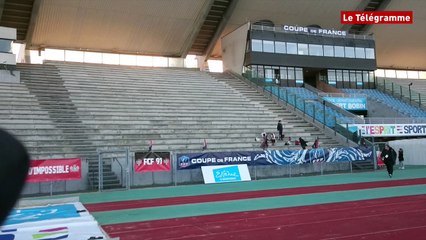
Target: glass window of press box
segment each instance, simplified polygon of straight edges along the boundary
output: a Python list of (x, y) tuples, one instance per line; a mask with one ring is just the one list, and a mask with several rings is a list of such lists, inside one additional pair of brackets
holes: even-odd
[(273, 66), (253, 65), (245, 67), (245, 72), (250, 71), (251, 73), (250, 77), (262, 81), (266, 83), (271, 83), (276, 84), (282, 86), (288, 86), (293, 87), (298, 86), (302, 86), (304, 82), (303, 77), (303, 69), (296, 67)]
[(1, 39), (0, 40), (0, 52), (5, 53), (12, 53), (12, 42), (11, 40)]
[(348, 46), (329, 45), (311, 44), (290, 42), (276, 41), (267, 40), (251, 39), (251, 51), (256, 52), (262, 52), (284, 54), (306, 55), (313, 56), (319, 56), (332, 57), (345, 58), (368, 59), (375, 59), (375, 49), (373, 48), (354, 47)]
[(325, 76), (322, 78), (326, 83), (339, 88), (370, 88), (374, 87), (374, 72), (372, 71), (348, 70), (328, 69)]

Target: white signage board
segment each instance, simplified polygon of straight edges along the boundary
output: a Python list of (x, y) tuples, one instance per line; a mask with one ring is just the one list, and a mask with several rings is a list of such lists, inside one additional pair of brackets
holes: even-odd
[(206, 166), (201, 167), (204, 180), (205, 184), (216, 183), (234, 182), (245, 181), (251, 181), (251, 179), (248, 168), (246, 164), (241, 164), (237, 165), (228, 165)]
[[(411, 124), (348, 124), (349, 129), (356, 130), (361, 136), (366, 137), (379, 137), (402, 136), (426, 136), (426, 124), (416, 123)], [(344, 126), (346, 125), (341, 125)]]

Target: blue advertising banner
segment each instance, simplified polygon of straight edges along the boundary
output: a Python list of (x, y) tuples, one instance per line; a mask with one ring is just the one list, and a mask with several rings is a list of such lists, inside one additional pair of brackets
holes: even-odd
[(179, 170), (184, 169), (194, 169), (203, 166), (228, 165), (233, 164), (262, 165), (278, 165), (299, 164), (319, 162), (340, 162), (366, 160), (373, 160), (372, 148), (356, 147), (351, 147), (349, 148), (323, 148), (299, 150), (276, 150), (236, 152), (217, 152), (201, 153), (179, 154), (177, 156), (177, 167)]
[(16, 210), (16, 209), (12, 210), (10, 214), (6, 220), (5, 225), (17, 224), (27, 222), (28, 222), (57, 219), (68, 218), (81, 217), (76, 208), (73, 204), (64, 204), (60, 205), (37, 207), (33, 208), (23, 209)]
[(345, 97), (323, 97), (323, 99), (346, 110), (367, 110), (367, 99), (364, 97), (356, 97), (358, 98), (352, 97), (353, 98)]
[(299, 164), (319, 162), (343, 162), (352, 161), (373, 160), (372, 148), (350, 147), (348, 148), (326, 148), (310, 149), (294, 151), (288, 150), (269, 150), (265, 151), (265, 155), (267, 163), (272, 164), (278, 165)]
[(257, 161), (264, 160), (266, 163), (265, 155), (263, 151), (243, 151), (239, 152), (217, 152), (195, 153), (181, 154), (177, 154), (177, 169), (192, 169), (199, 168), (202, 166), (227, 165), (234, 164), (242, 164), (253, 165)]
[(214, 169), (213, 171), (213, 175), (216, 183), (217, 182), (228, 182), (241, 181), (241, 178), (238, 166), (230, 166), (232, 167), (227, 167), (223, 169), (224, 168), (218, 169)]

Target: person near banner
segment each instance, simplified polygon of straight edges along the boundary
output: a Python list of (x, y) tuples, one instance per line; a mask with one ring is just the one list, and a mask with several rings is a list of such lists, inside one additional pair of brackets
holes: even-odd
[(29, 155), (23, 145), (14, 137), (5, 131), (0, 129), (0, 182), (4, 184), (0, 188), (0, 225), (2, 224), (19, 197), (25, 183), (25, 180), (27, 176), (29, 167)]
[(279, 120), (277, 124), (277, 129), (279, 133), (279, 140), (283, 141), (284, 139), (283, 130), (283, 126), (281, 122), (281, 120)]
[(405, 169), (404, 164), (404, 153), (402, 148), (399, 148), (398, 155), (399, 165), (399, 169)]
[(319, 148), (320, 144), (319, 142), (319, 138), (318, 136), (315, 140), (313, 145), (312, 146), (313, 149)]
[(386, 144), (384, 148), (381, 153), (381, 157), (383, 160), (385, 164), (390, 178), (392, 178), (393, 174), (393, 167), (395, 163), (396, 157), (396, 153), (394, 149), (387, 144)]
[(364, 137), (361, 137), (360, 144), (359, 143), (360, 147), (367, 147), (366, 141)]
[(268, 141), (267, 134), (268, 133), (264, 132), (260, 135), (262, 136), (261, 140), (261, 144), (260, 147), (264, 150), (266, 150), (268, 147)]
[(299, 142), (302, 148), (302, 149), (306, 149), (307, 145), (307, 142), (301, 137), (299, 137)]
[(291, 145), (291, 137), (289, 137), (287, 143), (286, 141), (285, 145)]
[(207, 150), (207, 140), (205, 139), (204, 138), (203, 143), (202, 150), (205, 151), (203, 150)]
[(270, 136), (271, 145), (274, 146), (276, 141), (276, 137), (274, 133), (270, 133), (269, 137)]

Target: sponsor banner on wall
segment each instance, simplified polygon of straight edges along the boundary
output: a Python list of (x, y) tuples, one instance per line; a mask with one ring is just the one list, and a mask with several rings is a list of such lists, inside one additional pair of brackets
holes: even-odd
[(30, 166), (26, 182), (45, 182), (52, 181), (75, 180), (81, 180), (81, 158), (68, 158), (66, 159), (60, 159), (38, 160), (30, 160)]
[(134, 171), (137, 172), (149, 172), (170, 171), (171, 169), (170, 152), (135, 152), (135, 160)]
[(203, 166), (228, 165), (235, 164), (260, 165), (276, 165), (299, 164), (318, 162), (341, 162), (348, 161), (371, 160), (373, 159), (372, 148), (356, 147), (351, 147), (349, 148), (323, 148), (299, 150), (271, 150), (247, 152), (220, 152), (181, 154), (177, 154), (177, 159), (178, 169), (190, 169), (199, 168)]
[(242, 181), (252, 181), (246, 164), (239, 164), (241, 165), (211, 166), (202, 166), (201, 168), (205, 184), (214, 183), (237, 182)]
[(71, 223), (57, 224), (51, 224), (44, 226), (39, 226), (23, 228), (5, 229), (0, 230), (0, 240), (56, 240), (63, 239), (67, 240), (78, 239), (107, 239), (102, 232), (98, 224), (94, 221), (90, 222)]
[(38, 240), (47, 239), (106, 239), (98, 224), (83, 205), (79, 202), (73, 202), (75, 203), (56, 204), (44, 206), (38, 206), (13, 209), (5, 221), (0, 228), (0, 240), (24, 240), (36, 239)]
[(323, 99), (343, 109), (348, 110), (358, 111), (361, 110), (367, 110), (367, 100), (364, 96), (364, 98), (360, 97), (350, 97), (352, 98), (346, 97), (323, 97)]
[(350, 147), (346, 148), (327, 148), (309, 149), (293, 151), (291, 150), (269, 150), (265, 152), (266, 161), (270, 164), (279, 165), (300, 164), (320, 162), (325, 162), (329, 163), (334, 162), (345, 162), (352, 161), (373, 160), (372, 148), (358, 147)]
[(177, 154), (177, 169), (190, 169), (199, 168), (202, 166), (227, 165), (234, 164), (241, 164), (254, 165), (257, 161), (265, 160), (265, 156), (263, 151), (242, 151), (240, 152), (217, 152), (195, 153), (181, 154)]
[(417, 124), (412, 124), (352, 124), (347, 126), (350, 128), (356, 128), (358, 133), (365, 137), (379, 137), (402, 136), (426, 136), (426, 124)]
[(17, 209), (13, 209), (10, 213), (4, 224), (5, 225), (11, 225), (42, 221), (49, 220), (53, 220), (75, 218), (79, 218), (83, 215), (77, 211), (76, 204), (72, 203), (67, 204), (63, 204), (44, 206), (40, 206), (28, 208)]

